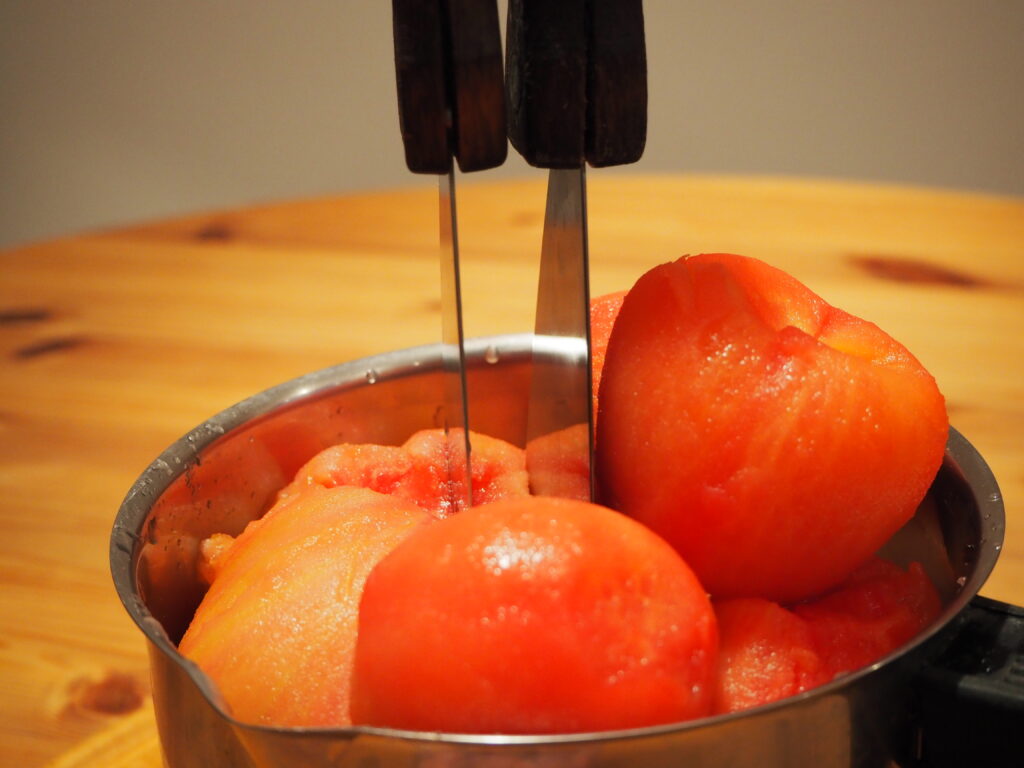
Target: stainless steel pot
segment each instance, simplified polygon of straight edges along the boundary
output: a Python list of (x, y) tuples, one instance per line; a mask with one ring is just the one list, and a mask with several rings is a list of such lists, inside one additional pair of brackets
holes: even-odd
[[(193, 573), (200, 540), (215, 532), (237, 533), (266, 510), (275, 492), (304, 461), (320, 449), (338, 442), (398, 443), (419, 428), (438, 426), (442, 391), (440, 346), (429, 346), (383, 354), (306, 375), (245, 400), (206, 421), (172, 445), (146, 469), (127, 494), (114, 524), (110, 548), (113, 579), (122, 601), (147, 640), (152, 669), (154, 705), (166, 763), (171, 768), (226, 766), (250, 768), (325, 768), (329, 766), (662, 766), (877, 766), (913, 764), (921, 748), (915, 721), (922, 659), (949, 636), (995, 564), (1003, 538), (1004, 514), (999, 488), (984, 461), (963, 437), (951, 430), (944, 464), (917, 516), (885, 547), (884, 554), (897, 562), (922, 561), (946, 602), (941, 617), (916, 639), (874, 665), (801, 695), (742, 713), (665, 726), (616, 732), (546, 736), (456, 735), (363, 728), (313, 729), (260, 727), (234, 721), (210, 680), (175, 648), (204, 592)], [(471, 340), (468, 353), (470, 424), (476, 430), (523, 445), (533, 337), (526, 334)], [(556, 355), (554, 347), (538, 354)]]

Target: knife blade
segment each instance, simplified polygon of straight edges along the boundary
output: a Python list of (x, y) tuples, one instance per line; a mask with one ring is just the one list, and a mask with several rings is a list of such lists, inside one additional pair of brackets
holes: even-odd
[[(471, 445), (468, 410), (468, 392), (465, 367), (465, 345), (462, 315), (461, 284), (459, 257), (455, 171), (452, 167), (447, 174), (439, 176), (439, 212), (442, 326), (442, 349), (441, 354), (444, 395), (443, 426), (446, 437), (450, 511), (457, 512), (472, 505)], [(464, 477), (464, 483), (459, 482), (460, 477)]]
[(496, 0), (392, 0), (393, 29), (400, 124), (407, 165), (412, 172), (438, 174), (442, 320), (443, 424), (446, 436), (450, 511), (455, 512), (472, 505), (471, 446), (462, 313), (456, 185), (453, 155), (463, 173), (501, 166), (507, 155), (503, 70)]
[(585, 494), (588, 499), (594, 496), (592, 465), (593, 461), (594, 423), (591, 409), (592, 393), (589, 311), (589, 271), (585, 168), (549, 170), (535, 321), (530, 397), (527, 418), (527, 468), (535, 465), (536, 439), (568, 429), (585, 428), (585, 447), (576, 458), (587, 477)]

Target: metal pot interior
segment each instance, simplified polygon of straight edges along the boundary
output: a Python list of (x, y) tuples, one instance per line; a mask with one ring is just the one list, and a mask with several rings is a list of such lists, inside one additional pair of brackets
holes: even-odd
[[(1003, 510), (998, 488), (984, 461), (960, 434), (951, 429), (944, 465), (916, 516), (884, 548), (882, 554), (897, 562), (921, 561), (947, 602), (942, 616), (922, 635), (880, 663), (802, 695), (749, 712), (669, 726), (620, 733), (530, 737), (437, 735), (354, 728), (327, 730), (257, 728), (233, 721), (209, 680), (175, 648), (205, 590), (194, 576), (199, 543), (214, 532), (237, 533), (267, 510), (276, 492), (307, 459), (323, 448), (339, 442), (399, 443), (418, 429), (439, 426), (443, 398), (440, 345), (387, 353), (313, 373), (258, 394), (209, 419), (173, 444), (147, 468), (128, 493), (117, 516), (111, 539), (111, 563), (115, 586), (128, 611), (148, 639), (154, 667), (154, 700), (169, 766), (192, 765), (186, 755), (203, 750), (178, 748), (181, 724), (201, 708), (204, 727), (215, 732), (214, 740), (239, 739), (225, 765), (277, 765), (279, 749), (292, 765), (342, 765), (363, 755), (407, 756), (416, 765), (427, 754), (443, 755), (446, 763), (533, 760), (610, 764), (660, 761), (660, 756), (698, 755), (693, 765), (716, 764), (730, 749), (761, 750), (760, 766), (766, 764), (763, 750), (780, 747), (779, 723), (790, 723), (794, 744), (806, 740), (803, 727), (842, 731), (821, 741), (827, 754), (803, 751), (800, 759), (815, 759), (819, 765), (852, 765), (861, 763), (858, 707), (872, 707), (872, 683), (952, 620), (978, 591), (994, 565), (1003, 539)], [(557, 347), (532, 349), (533, 336), (524, 334), (471, 340), (467, 356), (471, 429), (523, 445), (532, 354), (558, 355)], [(733, 745), (739, 732), (748, 746)]]

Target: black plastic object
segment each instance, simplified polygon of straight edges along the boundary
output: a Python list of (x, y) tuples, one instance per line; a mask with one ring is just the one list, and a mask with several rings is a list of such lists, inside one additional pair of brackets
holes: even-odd
[(506, 90), (508, 106), (509, 139), (529, 164), (544, 168), (579, 168), (585, 161), (596, 167), (633, 163), (641, 157), (646, 141), (647, 107), (646, 62), (642, 0), (508, 0), (506, 62)]
[(948, 644), (920, 674), (920, 730), (917, 765), (926, 768), (1008, 768), (1024, 764), (1024, 754), (1020, 749), (1020, 738), (1024, 725), (1024, 608), (977, 596), (959, 618), (955, 630), (948, 635)]
[(501, 166), (507, 156), (507, 144), (500, 26), (495, 0), (392, 0), (393, 29), (399, 116), (407, 167), (415, 173), (445, 174), (450, 170), (453, 155), (463, 173)]

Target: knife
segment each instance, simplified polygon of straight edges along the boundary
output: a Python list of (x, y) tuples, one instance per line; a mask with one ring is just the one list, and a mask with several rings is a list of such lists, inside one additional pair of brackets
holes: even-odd
[(632, 163), (641, 157), (646, 141), (647, 89), (642, 0), (509, 0), (507, 22), (506, 92), (510, 141), (530, 165), (549, 169), (537, 302), (531, 384), (527, 418), (527, 463), (530, 470), (538, 440), (566, 429), (585, 429), (585, 439), (576, 443), (580, 454), (575, 459), (587, 478), (580, 495), (592, 500), (595, 494), (593, 467), (594, 426), (590, 347), (588, 230), (586, 208), (586, 163), (598, 167)]
[(407, 167), (414, 173), (438, 174), (442, 317), (442, 360), (444, 392), (443, 424), (447, 443), (448, 478), (451, 513), (472, 505), (471, 453), (460, 281), (455, 159), (460, 171), (468, 173), (502, 165), (507, 155), (507, 145), (500, 29), (496, 0), (392, 0), (392, 10), (399, 117)]

